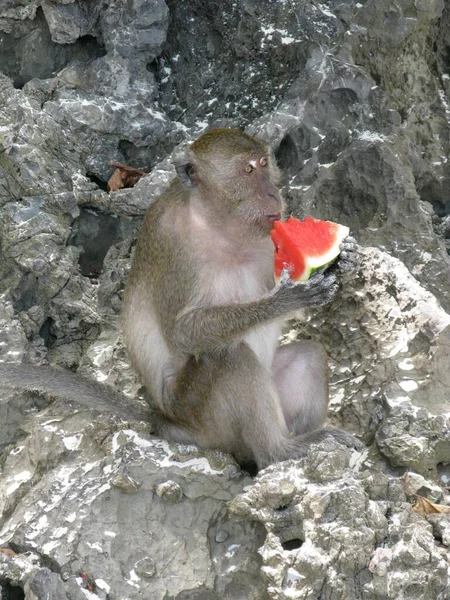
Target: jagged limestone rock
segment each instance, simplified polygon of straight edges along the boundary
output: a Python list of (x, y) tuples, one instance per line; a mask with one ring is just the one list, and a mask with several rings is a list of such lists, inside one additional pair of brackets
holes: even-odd
[(260, 473), (252, 487), (230, 502), (231, 514), (264, 523), (267, 533), (265, 542), (260, 551), (264, 563), (262, 572), (267, 582), (270, 597), (278, 600), (330, 598), (341, 600), (361, 598), (368, 600), (392, 600), (404, 597), (415, 599), (445, 597), (449, 592), (447, 570), (449, 551), (435, 541), (446, 534), (437, 533), (435, 539), (432, 528), (425, 518), (414, 513), (397, 478), (380, 473), (363, 455), (329, 441), (318, 444), (304, 460), (287, 462), (269, 467)]
[[(448, 534), (445, 515), (418, 517), (409, 506), (415, 492), (446, 504), (450, 456), (449, 409), (449, 184), (450, 5), (442, 0), (342, 2), (227, 0), (222, 3), (102, 0), (2, 0), (0, 12), (0, 360), (48, 363), (79, 370), (132, 395), (142, 395), (142, 386), (130, 368), (118, 332), (118, 316), (136, 235), (146, 208), (174, 175), (171, 154), (210, 126), (239, 126), (270, 141), (284, 174), (283, 192), (291, 212), (347, 223), (364, 249), (360, 271), (342, 283), (342, 291), (331, 306), (309, 313), (286, 337), (310, 337), (325, 343), (331, 364), (331, 422), (361, 435), (370, 448), (370, 462), (335, 445), (319, 448), (301, 463), (272, 466), (244, 494), (242, 487), (253, 483), (238, 471), (232, 459), (188, 448), (170, 448), (149, 436), (146, 424), (123, 424), (105, 416), (89, 427), (92, 416), (30, 394), (21, 394), (0, 388), (0, 524), (18, 556), (0, 555), (0, 586), (21, 586), (27, 599), (96, 597), (205, 599), (290, 598), (364, 600), (405, 597), (432, 600), (450, 595), (443, 564), (448, 561)], [(134, 188), (105, 193), (114, 160), (150, 171)], [(251, 526), (247, 518), (263, 521), (267, 531)], [(262, 545), (263, 574), (255, 550)], [(240, 519), (226, 514), (227, 501)], [(131, 521), (138, 516), (145, 532)]]
[[(175, 597), (183, 592), (230, 598), (239, 597), (260, 600), (265, 594), (259, 575), (260, 562), (256, 551), (262, 540), (260, 527), (250, 523), (238, 522), (227, 516), (226, 503), (252, 481), (227, 457), (216, 456), (209, 460), (199, 454), (196, 448), (170, 448), (167, 443), (123, 426), (104, 430), (101, 448), (93, 436), (92, 415), (88, 412), (75, 412), (55, 406), (28, 420), (23, 426), (25, 433), (5, 459), (0, 487), (0, 512), (3, 516), (0, 537), (0, 548), (11, 542), (21, 553), (38, 551), (40, 559), (39, 565), (51, 564), (50, 582), (54, 577), (53, 573), (65, 573), (65, 582), (58, 584), (68, 598), (71, 589), (84, 586), (82, 574), (93, 583), (93, 591), (103, 599), (102, 590), (120, 598), (147, 597), (164, 599), (168, 593)], [(18, 558), (3, 573), (8, 580), (32, 588), (30, 577), (38, 577), (32, 566), (17, 579), (12, 573)], [(175, 503), (156, 491), (167, 483), (168, 478), (182, 493)], [(218, 531), (227, 532), (227, 536), (215, 539)], [(124, 481), (134, 482), (132, 489)]]

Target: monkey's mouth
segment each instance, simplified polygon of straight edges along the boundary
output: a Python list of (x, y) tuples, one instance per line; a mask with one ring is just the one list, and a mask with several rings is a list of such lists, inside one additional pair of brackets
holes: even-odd
[(276, 220), (277, 221), (281, 219), (281, 214), (279, 211), (278, 213), (274, 213), (267, 215), (265, 215), (265, 219), (266, 219), (272, 227)]
[(271, 231), (274, 225), (274, 223), (282, 218), (280, 211), (276, 213), (271, 213), (267, 214), (261, 213), (252, 215), (251, 219), (250, 219), (253, 225), (267, 233)]

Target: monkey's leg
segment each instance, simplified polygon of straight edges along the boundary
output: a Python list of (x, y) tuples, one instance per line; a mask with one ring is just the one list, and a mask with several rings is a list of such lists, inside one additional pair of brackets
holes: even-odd
[(283, 413), (289, 430), (296, 437), (292, 437), (292, 458), (305, 454), (310, 444), (320, 441), (328, 437), (333, 437), (345, 445), (359, 449), (363, 449), (363, 444), (352, 435), (339, 429), (322, 428), (326, 419), (329, 399), (328, 390), (328, 378), (327, 357), (321, 345), (310, 341), (302, 341), (285, 345), (277, 349), (274, 359), (272, 370), (273, 377), (278, 393)]
[(282, 408), (289, 430), (295, 434), (303, 434), (317, 429), (323, 426), (327, 415), (328, 403), (328, 376), (327, 357), (321, 345), (310, 341), (300, 341), (279, 347), (276, 351), (272, 367), (273, 377), (279, 396)]
[[(202, 448), (216, 449), (234, 455), (239, 462), (255, 462), (260, 469), (275, 462), (302, 456), (308, 452), (310, 444), (331, 436), (351, 446), (357, 445), (358, 441), (348, 434), (339, 430), (321, 429), (326, 413), (326, 385), (320, 403), (320, 411), (312, 410), (308, 423), (314, 431), (309, 429), (300, 435), (293, 435), (289, 432), (279, 395), (272, 374), (262, 366), (258, 358), (246, 343), (241, 343), (236, 346), (196, 359), (192, 358), (178, 375), (166, 398), (166, 409), (167, 421), (159, 430), (161, 436), (176, 441), (192, 441)], [(292, 402), (284, 407), (293, 412), (292, 423), (300, 419), (301, 407)], [(289, 373), (293, 349), (281, 352), (286, 364), (285, 375)], [(303, 382), (294, 377), (292, 391), (298, 391)], [(316, 391), (313, 373), (310, 393), (307, 398)], [(299, 357), (302, 353), (298, 347), (294, 362), (302, 363)], [(296, 399), (305, 407), (305, 396)], [(311, 359), (315, 358), (310, 351), (305, 354)], [(320, 381), (326, 383), (326, 375)]]
[(162, 436), (177, 440), (185, 430), (191, 439), (202, 448), (217, 449), (234, 455), (239, 462), (256, 462), (259, 468), (280, 460), (290, 458), (292, 437), (289, 433), (281, 408), (279, 398), (270, 373), (262, 366), (257, 357), (246, 343), (241, 343), (233, 347), (196, 359), (191, 359), (178, 375), (166, 401), (167, 426), (160, 430)]

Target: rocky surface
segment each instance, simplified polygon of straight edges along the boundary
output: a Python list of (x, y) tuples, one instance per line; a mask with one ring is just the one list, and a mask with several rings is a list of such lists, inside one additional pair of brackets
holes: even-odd
[(267, 468), (252, 488), (234, 499), (230, 506), (231, 513), (264, 523), (267, 533), (265, 542), (260, 551), (264, 562), (262, 570), (271, 599), (300, 598), (304, 599), (329, 598), (338, 599), (361, 598), (373, 600), (395, 598), (421, 599), (425, 597), (444, 598), (448, 596), (448, 547), (436, 543), (437, 535), (428, 521), (414, 512), (406, 499), (404, 479), (373, 472), (373, 463), (332, 443), (324, 443), (302, 461), (291, 461)]
[[(0, 502), (5, 517), (0, 537), (4, 540), (13, 535), (13, 549), (20, 554), (0, 566), (14, 585), (23, 585), (26, 591), (46, 580), (51, 582), (54, 598), (65, 599), (90, 597), (82, 590), (90, 590), (95, 598), (156, 598), (173, 597), (196, 598), (213, 594), (217, 597), (259, 599), (265, 597), (264, 585), (259, 575), (260, 561), (255, 549), (263, 542), (262, 529), (249, 522), (239, 522), (228, 515), (225, 504), (251, 482), (230, 457), (211, 453), (207, 459), (193, 449), (183, 454), (163, 441), (150, 439), (144, 430), (95, 423), (92, 414), (85, 412), (62, 415), (61, 410), (53, 407), (22, 424), (24, 434), (8, 455), (3, 466), (3, 483)], [(24, 563), (27, 567), (10, 576), (15, 566)], [(185, 563), (190, 569), (180, 568)], [(33, 564), (40, 567), (36, 573)]]
[[(322, 341), (330, 357), (332, 398), (330, 421), (362, 437), (369, 449), (362, 455), (332, 444), (319, 446), (303, 460), (271, 466), (253, 480), (225, 456), (203, 456), (193, 448), (173, 448), (151, 436), (145, 424), (127, 423), (47, 402), (37, 395), (0, 390), (0, 550), (0, 595), (4, 599), (152, 598), (187, 600), (267, 598), (312, 600), (443, 599), (450, 597), (448, 571), (450, 536), (447, 514), (420, 516), (410, 508), (416, 493), (446, 505), (450, 457), (450, 262), (450, 165), (450, 6), (443, 0), (353, 1), (247, 0), (222, 2), (143, 0), (2, 0), (0, 14), (0, 361), (49, 363), (84, 372), (133, 395), (142, 392), (119, 340), (118, 317), (133, 244), (145, 209), (172, 177), (171, 152), (211, 126), (239, 126), (270, 141), (284, 174), (283, 190), (291, 212), (347, 223), (363, 249), (360, 269), (342, 283), (342, 291), (332, 306), (307, 314), (284, 338), (309, 337)], [(105, 193), (114, 160), (149, 171), (134, 188)]]

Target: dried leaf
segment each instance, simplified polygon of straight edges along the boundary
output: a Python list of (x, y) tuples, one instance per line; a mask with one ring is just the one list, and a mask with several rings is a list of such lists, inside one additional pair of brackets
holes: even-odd
[(107, 186), (108, 192), (115, 191), (127, 187), (133, 187), (142, 176), (146, 174), (143, 170), (128, 166), (121, 163), (114, 162), (109, 164), (116, 168), (109, 180)]
[(16, 556), (17, 553), (12, 550), (8, 548), (0, 548), (0, 553), (5, 554), (9, 556)]
[(83, 588), (84, 588), (93, 593), (95, 593), (96, 589), (96, 586), (94, 580), (85, 572), (80, 572), (79, 575), (81, 577), (82, 581)]
[(113, 173), (109, 180), (107, 184), (107, 188), (108, 192), (115, 191), (124, 187), (121, 172), (118, 168)]
[(425, 516), (429, 514), (444, 513), (450, 513), (450, 506), (437, 504), (420, 495), (417, 495), (417, 499), (415, 505), (413, 506), (413, 510), (420, 515)]

